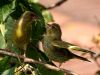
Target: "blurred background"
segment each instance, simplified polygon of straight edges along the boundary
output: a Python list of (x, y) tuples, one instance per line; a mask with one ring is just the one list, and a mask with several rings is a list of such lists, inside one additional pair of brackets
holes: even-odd
[[(93, 42), (93, 39), (94, 37), (99, 35), (100, 31), (99, 23), (100, 21), (100, 0), (69, 0), (67, 1), (60, 6), (55, 8), (49, 11), (52, 13), (52, 14), (56, 23), (60, 24), (62, 31), (62, 38), (63, 40), (74, 44), (86, 49), (90, 49), (98, 54), (99, 52), (100, 54), (100, 44), (96, 39), (96, 41), (94, 40)], [(75, 59), (68, 61), (61, 66), (61, 67), (66, 69), (71, 70), (81, 75), (95, 75), (95, 72), (97, 72), (97, 70), (100, 70), (100, 68), (97, 64), (97, 63), (92, 60), (88, 55), (85, 56), (83, 56), (88, 58), (93, 62), (89, 63), (91, 62), (86, 62), (76, 59)], [(40, 0), (40, 3), (48, 7), (48, 6), (52, 6), (51, 5), (56, 3), (56, 2), (60, 0)], [(100, 61), (99, 59), (98, 61)], [(100, 65), (100, 62), (99, 63)]]

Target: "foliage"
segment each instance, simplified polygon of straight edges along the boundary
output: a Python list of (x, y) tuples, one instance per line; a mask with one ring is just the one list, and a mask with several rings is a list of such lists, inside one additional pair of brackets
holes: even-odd
[[(17, 48), (13, 45), (12, 38), (13, 40), (12, 35), (14, 27), (15, 24), (20, 17), (23, 13), (23, 12), (27, 11), (31, 11), (35, 13), (39, 18), (40, 19), (32, 23), (32, 34), (30, 43), (27, 48), (27, 51), (26, 56), (28, 57), (39, 61), (41, 58), (41, 61), (45, 61), (46, 63), (50, 63), (48, 64), (54, 65), (43, 52), (42, 53), (40, 49), (39, 51), (38, 44), (41, 39), (42, 39), (43, 35), (45, 32), (45, 24), (51, 21), (53, 21), (53, 20), (52, 16), (49, 11), (42, 7), (38, 2), (38, 0), (0, 0), (0, 49), (8, 49), (11, 51), (9, 52), (14, 52), (18, 54), (20, 53), (20, 49)], [(0, 75), (20, 75), (18, 74), (23, 75), (23, 74), (26, 75), (30, 75), (28, 74), (27, 73), (25, 69), (25, 73), (23, 70), (19, 70), (17, 73), (16, 70), (17, 69), (23, 64), (25, 64), (19, 59), (17, 59), (6, 55), (0, 55), (0, 69), (1, 67), (0, 71)], [(55, 71), (45, 68), (41, 65), (37, 64), (30, 64), (30, 67), (31, 65), (33, 69), (34, 67), (32, 74), (34, 71), (34, 74), (32, 75), (48, 75), (46, 74), (53, 75), (63, 75), (63, 72), (59, 72)], [(45, 21), (44, 19), (45, 17)], [(37, 47), (34, 47), (35, 46)]]
[[(9, 53), (4, 55), (5, 54), (0, 54), (0, 75), (49, 75), (64, 75), (65, 71), (66, 70), (62, 70), (64, 69), (58, 71), (59, 68), (46, 56), (44, 52), (41, 51), (39, 47), (39, 43), (42, 39), (44, 35), (45, 31), (46, 24), (53, 22), (54, 22), (53, 17), (49, 11), (48, 10), (60, 5), (65, 1), (68, 1), (66, 0), (59, 0), (62, 2), (59, 2), (55, 5), (53, 7), (49, 7), (47, 8), (39, 3), (38, 0), (0, 0), (0, 51), (2, 50), (13, 53), (19, 55), (19, 56), (15, 57), (13, 55), (8, 57)], [(41, 62), (41, 64), (34, 63), (26, 63), (20, 58), (20, 52), (21, 54), (22, 49), (16, 47), (13, 42), (13, 32), (16, 27), (15, 26), (18, 22), (25, 11), (30, 11), (34, 13), (38, 18), (38, 19), (33, 22), (32, 22), (31, 26), (32, 32), (28, 31), (29, 35), (30, 35), (31, 32), (32, 34), (30, 38), (29, 37), (30, 41), (28, 43), (26, 51), (26, 57), (37, 61)], [(46, 66), (45, 64), (49, 64), (50, 67), (50, 65), (56, 67), (57, 70), (55, 70), (49, 67), (50, 68), (44, 67)], [(70, 47), (70, 49), (78, 48), (80, 52), (81, 51), (79, 47), (75, 46), (70, 46), (73, 45), (68, 43)], [(68, 70), (68, 72), (69, 74), (66, 75), (73, 75), (73, 73), (71, 73), (72, 72)], [(100, 73), (99, 69), (97, 72), (97, 75), (99, 75)], [(83, 52), (87, 52), (88, 53), (86, 50), (83, 50)], [(100, 57), (100, 55), (98, 55), (97, 58)], [(66, 46), (65, 45), (64, 43), (64, 49)], [(45, 62), (43, 66), (43, 64), (42, 62)], [(61, 44), (63, 43), (59, 43)], [(63, 45), (59, 45), (61, 46)]]

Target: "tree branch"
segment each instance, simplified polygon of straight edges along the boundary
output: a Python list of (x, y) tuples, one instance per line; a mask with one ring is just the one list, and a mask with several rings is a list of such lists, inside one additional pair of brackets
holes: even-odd
[(56, 3), (51, 5), (52, 6), (46, 7), (44, 5), (40, 4), (41, 7), (48, 10), (55, 8), (60, 6), (67, 1), (69, 0), (61, 0)]
[(59, 1), (55, 4), (54, 4), (49, 7), (46, 8), (48, 9), (52, 9), (61, 5), (67, 1), (69, 0), (61, 0)]
[(92, 55), (91, 56), (92, 59), (99, 69), (100, 69), (100, 65), (98, 61), (97, 60), (99, 57), (99, 55), (96, 56)]
[(71, 71), (60, 68), (53, 66), (49, 64), (47, 64), (43, 62), (37, 61), (33, 59), (25, 57), (21, 55), (16, 54), (11, 52), (6, 51), (6, 49), (0, 49), (0, 54), (8, 55), (9, 56), (22, 59), (22, 61), (23, 59), (25, 63), (29, 63), (38, 64), (42, 65), (47, 68), (50, 69), (57, 71), (62, 71), (67, 74), (70, 75), (79, 75)]

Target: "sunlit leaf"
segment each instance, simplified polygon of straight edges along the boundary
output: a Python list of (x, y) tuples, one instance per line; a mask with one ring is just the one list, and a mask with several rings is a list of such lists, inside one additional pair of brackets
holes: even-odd
[(51, 22), (55, 21), (53, 20), (53, 16), (51, 14), (48, 10), (43, 10), (43, 12), (42, 13), (46, 23)]
[(14, 75), (14, 73), (15, 67), (8, 69), (4, 71), (1, 75)]
[(0, 48), (3, 49), (7, 46), (6, 45), (5, 40), (0, 30)]
[(13, 12), (15, 7), (16, 1), (17, 0), (11, 0), (13, 1), (9, 0), (0, 0), (0, 5), (1, 3), (0, 8), (0, 22), (4, 22), (9, 15), (9, 14)]
[(29, 3), (38, 3), (40, 1), (38, 0), (28, 0)]

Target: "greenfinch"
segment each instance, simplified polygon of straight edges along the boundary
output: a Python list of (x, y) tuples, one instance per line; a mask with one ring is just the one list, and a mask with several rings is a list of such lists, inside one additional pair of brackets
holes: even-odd
[(12, 36), (14, 46), (20, 49), (25, 50), (26, 50), (27, 46), (28, 42), (29, 43), (31, 35), (32, 29), (31, 25), (32, 27), (32, 22), (36, 20), (37, 18), (38, 20), (38, 16), (32, 12), (30, 11), (25, 11), (22, 15), (18, 21), (19, 22), (16, 22), (13, 32), (13, 38)]
[[(62, 63), (71, 59), (75, 58), (85, 61), (89, 61), (89, 60), (85, 58), (75, 54), (71, 52), (69, 48), (72, 48), (69, 46), (73, 45), (64, 41), (62, 41), (61, 36), (62, 34), (61, 29), (59, 25), (55, 23), (53, 23), (51, 24), (46, 25), (46, 33), (45, 31), (44, 37), (42, 41), (42, 45), (45, 53), (50, 59), (57, 62)], [(83, 52), (88, 52), (88, 51), (83, 49)]]

